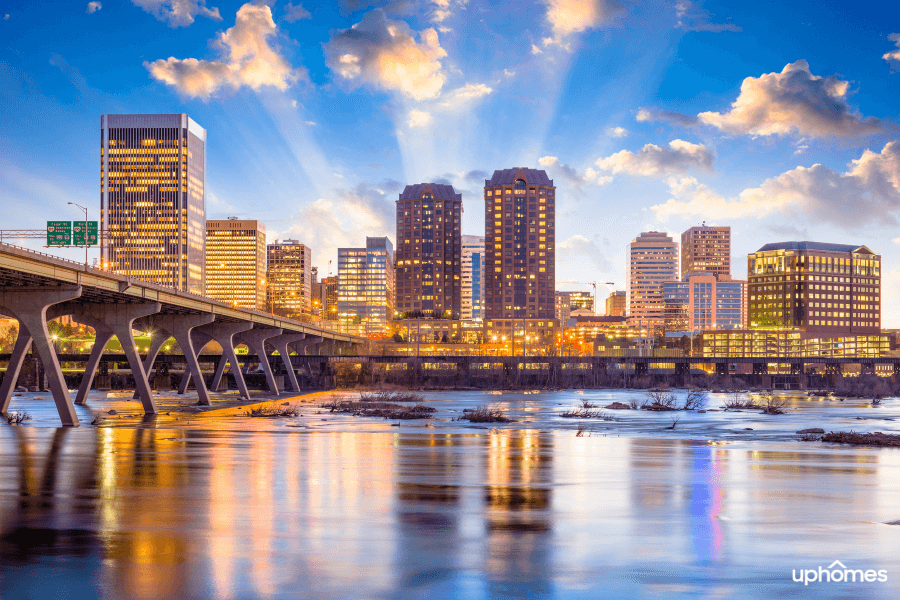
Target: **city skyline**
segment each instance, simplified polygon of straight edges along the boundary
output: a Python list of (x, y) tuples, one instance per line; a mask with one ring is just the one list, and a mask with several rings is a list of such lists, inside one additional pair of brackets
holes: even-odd
[[(558, 184), (556, 280), (580, 279), (585, 270), (624, 289), (624, 246), (640, 231), (661, 230), (674, 237), (699, 222), (732, 226), (732, 276), (746, 278), (746, 256), (769, 242), (810, 241), (866, 245), (883, 258), (883, 326), (900, 327), (900, 244), (894, 228), (900, 193), (900, 149), (896, 140), (898, 66), (884, 11), (864, 5), (818, 10), (813, 5), (734, 7), (712, 2), (672, 5), (651, 15), (651, 7), (575, 1), (523, 4), (518, 11), (483, 12), (482, 2), (432, 2), (404, 14), (385, 2), (341, 2), (337, 7), (295, 6), (212, 2), (217, 19), (200, 10), (186, 16), (161, 8), (152, 14), (132, 4), (108, 5), (90, 13), (76, 4), (47, 16), (26, 5), (9, 8), (1, 66), (8, 82), (0, 97), (22, 117), (0, 124), (6, 150), (0, 160), (0, 193), (11, 210), (6, 228), (43, 228), (44, 220), (80, 217), (65, 201), (88, 203), (91, 221), (100, 215), (96, 192), (97, 116), (112, 113), (187, 113), (211, 133), (207, 148), (207, 219), (223, 219), (230, 214), (266, 222), (270, 238), (296, 238), (313, 247), (314, 264), (324, 267), (339, 247), (358, 246), (366, 235), (395, 237), (393, 203), (404, 184), (425, 181), (453, 184), (470, 210), (463, 212), (462, 234), (477, 235), (484, 230), (479, 178), (514, 163), (544, 169)], [(377, 68), (379, 57), (394, 65), (417, 59), (425, 68), (419, 80), (404, 80)], [(126, 20), (131, 41), (102, 47), (95, 42)], [(590, 7), (561, 21), (557, 8)], [(793, 113), (783, 100), (788, 92), (800, 100)], [(262, 40), (251, 54), (241, 55), (242, 44)], [(659, 43), (645, 44), (656, 33)]]

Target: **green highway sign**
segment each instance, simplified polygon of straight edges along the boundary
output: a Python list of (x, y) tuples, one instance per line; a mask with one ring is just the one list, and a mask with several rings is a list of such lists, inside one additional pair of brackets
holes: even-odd
[(87, 221), (85, 227), (85, 222), (77, 221), (73, 223), (72, 231), (73, 233), (72, 239), (75, 246), (79, 246), (96, 245), (98, 238), (98, 223), (95, 221)]
[(47, 221), (47, 246), (64, 246), (71, 245), (72, 239), (72, 223), (69, 221)]

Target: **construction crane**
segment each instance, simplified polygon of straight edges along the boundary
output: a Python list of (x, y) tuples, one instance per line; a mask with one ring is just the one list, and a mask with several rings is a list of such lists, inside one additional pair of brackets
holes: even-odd
[(598, 304), (597, 285), (606, 285), (615, 286), (615, 282), (610, 282), (594, 281), (590, 282), (582, 281), (556, 281), (560, 284), (565, 284), (588, 285), (593, 287), (593, 293), (594, 315), (598, 315)]

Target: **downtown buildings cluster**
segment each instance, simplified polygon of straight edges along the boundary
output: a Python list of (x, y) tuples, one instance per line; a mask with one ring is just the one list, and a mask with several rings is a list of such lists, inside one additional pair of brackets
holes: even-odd
[(205, 212), (206, 131), (186, 115), (104, 115), (101, 119), (101, 212), (106, 241), (101, 255), (104, 268), (246, 308), (262, 310), (297, 320), (322, 320), (327, 327), (399, 344), (478, 344), (498, 352), (546, 354), (567, 351), (592, 353), (677, 344), (689, 338), (696, 350), (715, 354), (770, 352), (814, 355), (845, 352), (880, 353), (887, 344), (880, 328), (880, 257), (865, 246), (801, 242), (769, 243), (748, 256), (748, 280), (734, 280), (731, 275), (731, 227), (694, 226), (682, 234), (680, 244), (664, 232), (641, 232), (627, 248), (625, 289), (612, 290), (605, 302), (606, 315), (598, 316), (598, 293), (558, 292), (555, 268), (557, 188), (544, 170), (523, 167), (499, 169), (484, 183), (484, 235), (462, 235), (463, 197), (449, 184), (425, 182), (407, 185), (396, 201), (396, 249), (389, 237), (368, 237), (360, 247), (337, 249), (337, 273), (320, 276), (311, 256), (315, 240), (285, 240), (267, 244), (265, 224), (256, 220), (207, 220)]

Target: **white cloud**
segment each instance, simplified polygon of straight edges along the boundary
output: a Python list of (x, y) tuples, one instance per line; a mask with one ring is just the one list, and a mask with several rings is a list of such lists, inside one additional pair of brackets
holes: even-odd
[(758, 78), (748, 77), (743, 81), (740, 94), (727, 113), (705, 112), (698, 114), (699, 121), (729, 133), (767, 136), (772, 135), (787, 135), (795, 132), (802, 136), (825, 137), (829, 136), (852, 137), (879, 132), (883, 128), (878, 119), (866, 118), (852, 111), (846, 101), (850, 84), (833, 76), (825, 78), (811, 74), (807, 61), (799, 60), (785, 66), (781, 72), (764, 74)]
[(624, 6), (617, 0), (543, 0), (548, 5), (546, 17), (554, 36), (543, 40), (544, 45), (556, 44), (568, 49), (565, 39), (570, 36), (591, 29), (595, 29), (610, 23), (617, 17), (625, 12)]
[(895, 42), (897, 49), (884, 54), (882, 58), (888, 62), (891, 67), (891, 70), (895, 72), (900, 70), (900, 33), (893, 33), (888, 36), (888, 40)]
[(610, 264), (598, 247), (596, 243), (580, 235), (575, 235), (557, 244), (557, 261), (568, 263), (580, 269), (592, 272), (608, 272), (612, 269)]
[(607, 131), (607, 136), (615, 138), (622, 138), (628, 136), (630, 132), (626, 129), (621, 127), (617, 127), (613, 128), (609, 128)]
[(674, 196), (663, 204), (651, 207), (661, 220), (678, 215), (703, 215), (710, 219), (761, 217), (774, 213), (795, 216), (800, 213), (809, 218), (828, 222), (843, 228), (854, 228), (871, 222), (897, 224), (896, 214), (900, 208), (900, 142), (893, 141), (886, 144), (881, 153), (865, 150), (859, 159), (853, 160), (848, 171), (840, 174), (818, 163), (810, 167), (799, 167), (767, 180), (759, 187), (745, 190), (736, 198), (727, 200), (692, 178), (669, 179), (670, 192)]
[(432, 121), (432, 115), (428, 112), (416, 109), (414, 109), (409, 111), (407, 122), (407, 124), (410, 128), (423, 127), (431, 123)]
[(337, 247), (364, 247), (366, 236), (387, 236), (394, 240), (394, 207), (390, 197), (395, 188), (384, 184), (377, 187), (364, 182), (355, 187), (336, 190), (325, 198), (321, 198), (301, 208), (298, 214), (293, 217), (294, 223), (287, 231), (277, 233), (280, 239), (298, 239), (314, 249), (314, 264), (320, 265), (320, 269), (325, 268), (329, 260), (335, 260), (332, 269), (336, 272)]
[(86, 12), (88, 14), (92, 14), (97, 12), (102, 9), (102, 4), (97, 1), (88, 2)]
[(294, 22), (306, 19), (311, 19), (312, 17), (311, 13), (302, 6), (302, 4), (297, 4), (296, 6), (289, 2), (284, 8), (284, 20), (288, 22)]
[(441, 98), (440, 105), (445, 108), (456, 109), (469, 104), (479, 99), (492, 93), (493, 89), (484, 84), (467, 84), (461, 87), (444, 94)]
[(578, 170), (570, 166), (559, 162), (558, 157), (552, 156), (545, 156), (538, 159), (539, 165), (551, 171), (551, 174), (562, 176), (570, 183), (578, 187), (586, 183), (590, 183), (602, 186), (612, 181), (612, 178), (590, 168), (583, 174), (579, 173)]
[(723, 23), (713, 23), (711, 19), (714, 15), (703, 9), (698, 8), (697, 5), (689, 0), (679, 0), (676, 4), (676, 13), (677, 21), (676, 28), (684, 29), (688, 31), (719, 32), (741, 32), (743, 29), (729, 22)]
[(469, 0), (431, 0), (435, 7), (431, 14), (431, 20), (436, 23), (440, 23), (451, 17), (454, 12), (450, 9), (454, 6), (461, 8), (465, 7)]
[(375, 9), (365, 15), (361, 21), (350, 28), (338, 32), (325, 44), (326, 64), (343, 80), (352, 86), (369, 85), (379, 89), (400, 93), (415, 100), (433, 99), (438, 96), (446, 80), (440, 60), (447, 54), (440, 45), (436, 31), (432, 27), (419, 32), (417, 42), (412, 29), (403, 21), (394, 21), (387, 18), (383, 10)]
[(132, 0), (132, 2), (161, 21), (167, 22), (172, 27), (187, 26), (194, 22), (194, 17), (199, 15), (218, 20), (223, 20), (217, 8), (207, 8), (204, 0)]
[(152, 63), (144, 63), (154, 78), (174, 87), (183, 95), (206, 99), (222, 88), (235, 90), (245, 86), (257, 91), (265, 85), (284, 90), (304, 73), (294, 70), (283, 56), (269, 44), (269, 38), (277, 33), (269, 6), (248, 4), (242, 6), (237, 12), (235, 25), (220, 35), (215, 44), (224, 55), (222, 60), (211, 61), (192, 58), (159, 60)]
[(679, 139), (670, 141), (668, 148), (658, 146), (654, 144), (647, 144), (636, 153), (627, 150), (623, 150), (605, 158), (598, 159), (595, 164), (602, 170), (616, 174), (623, 173), (635, 175), (654, 177), (667, 176), (676, 173), (683, 173), (690, 169), (696, 169), (711, 172), (715, 158), (713, 153), (703, 144), (695, 144)]
[(543, 52), (537, 45), (533, 44), (532, 43), (531, 49), (531, 53), (535, 55), (543, 53)]
[(667, 111), (656, 108), (649, 108), (643, 107), (638, 110), (636, 117), (636, 121), (641, 122), (654, 122), (659, 121), (666, 122), (672, 125), (687, 128), (697, 125), (698, 121), (697, 117), (692, 116), (672, 111)]

